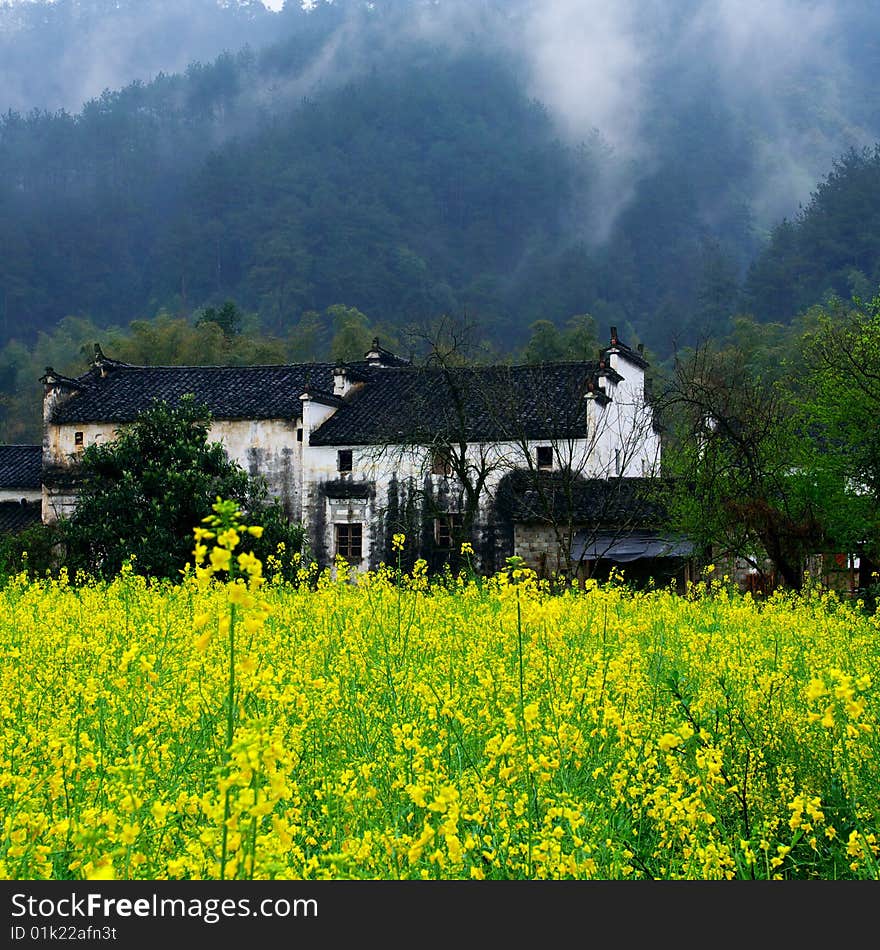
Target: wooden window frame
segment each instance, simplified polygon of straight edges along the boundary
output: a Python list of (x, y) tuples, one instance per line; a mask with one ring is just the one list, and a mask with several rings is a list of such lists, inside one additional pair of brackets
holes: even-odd
[(363, 522), (341, 522), (334, 525), (335, 543), (336, 556), (340, 556), (350, 563), (362, 561), (363, 555)]
[(451, 449), (448, 447), (439, 447), (432, 450), (431, 463), (431, 475), (449, 477), (453, 475), (454, 471), (451, 460)]
[(435, 516), (434, 523), (434, 537), (436, 548), (446, 550), (452, 550), (455, 543), (456, 534), (461, 534), (463, 527), (463, 515), (458, 512), (451, 512)]

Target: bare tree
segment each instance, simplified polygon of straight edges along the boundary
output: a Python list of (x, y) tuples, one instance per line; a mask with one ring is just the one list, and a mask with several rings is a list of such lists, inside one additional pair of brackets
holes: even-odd
[[(434, 546), (453, 560), (464, 542), (474, 543), (476, 525), (498, 480), (512, 465), (510, 449), (496, 439), (485, 439), (484, 427), (494, 414), (493, 402), (510, 397), (497, 384), (500, 380), (499, 367), (480, 363), (473, 325), (444, 317), (432, 325), (411, 330), (411, 348), (422, 357), (412, 369), (396, 371), (410, 376), (405, 402), (396, 407), (396, 430), (372, 450), (373, 460), (410, 474), (411, 490), (422, 523), (434, 529)], [(486, 561), (489, 551), (476, 552)]]
[[(657, 460), (645, 448), (652, 443), (653, 413), (642, 392), (617, 386), (624, 379), (601, 359), (521, 366), (476, 364), (468, 360), (468, 330), (449, 323), (440, 326), (441, 333), (420, 336), (425, 361), (416, 372), (419, 382), (410, 393), (408, 413), (394, 440), (374, 451), (419, 474), (422, 485), (420, 506), (423, 516), (441, 525), (445, 517), (448, 546), (474, 540), (476, 526), (501, 518), (512, 533), (512, 517), (525, 518), (551, 533), (555, 550), (551, 572), (569, 576), (577, 571), (601, 533), (607, 544), (609, 528), (622, 534), (645, 521), (646, 505), (633, 505), (632, 474), (654, 475)], [(573, 556), (576, 533), (580, 542), (580, 555)], [(590, 525), (596, 531), (591, 539), (583, 535)], [(492, 554), (484, 545), (487, 562)], [(608, 491), (608, 479), (617, 487)]]
[(602, 355), (592, 363), (545, 363), (518, 370), (519, 379), (509, 378), (509, 390), (528, 381), (530, 410), (504, 416), (502, 423), (515, 450), (512, 455), (520, 500), (518, 514), (552, 531), (557, 554), (555, 573), (576, 575), (611, 550), (617, 541), (657, 518), (655, 493), (648, 490), (650, 481), (659, 473), (659, 455), (649, 448), (653, 444), (654, 412), (644, 393), (621, 389), (609, 395), (619, 377), (606, 364)]
[(798, 464), (803, 433), (796, 428), (788, 389), (778, 382), (766, 382), (748, 370), (740, 353), (733, 349), (722, 350), (707, 343), (677, 358), (671, 383), (658, 402), (671, 437), (663, 455), (680, 488), (672, 503), (677, 520), (693, 537), (729, 556), (743, 558), (761, 572), (766, 556), (787, 586), (798, 589), (802, 586), (807, 557), (821, 549), (823, 541), (820, 512), (821, 485)]

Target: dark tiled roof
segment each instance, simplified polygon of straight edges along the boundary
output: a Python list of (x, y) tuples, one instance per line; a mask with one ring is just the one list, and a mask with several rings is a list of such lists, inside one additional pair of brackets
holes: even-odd
[(0, 502), (0, 533), (16, 533), (41, 521), (41, 504), (37, 502), (23, 504), (19, 502)]
[(41, 488), (42, 449), (40, 445), (0, 445), (0, 489), (7, 490), (15, 490), (20, 489), (37, 490)]
[[(95, 366), (80, 378), (67, 380), (48, 368), (44, 380), (59, 385), (70, 395), (53, 410), (53, 423), (132, 422), (157, 399), (174, 404), (186, 393), (205, 403), (215, 419), (292, 419), (301, 416), (301, 394), (308, 390), (317, 400), (339, 405), (338, 411), (311, 435), (311, 445), (431, 444), (446, 441), (487, 441), (582, 437), (586, 435), (586, 397), (592, 390), (602, 398), (604, 380), (622, 378), (602, 360), (518, 366), (459, 367), (450, 369), (416, 367), (379, 347), (360, 360), (346, 365), (351, 380), (361, 382), (344, 401), (332, 395), (335, 363), (230, 367), (137, 367), (108, 358), (96, 347)], [(645, 362), (612, 334), (612, 345), (638, 362)], [(385, 365), (376, 365), (379, 356)]]
[(507, 367), (501, 366), (458, 368), (447, 371), (404, 364), (380, 368), (361, 361), (347, 365), (353, 378), (364, 382), (345, 402), (332, 395), (334, 363), (243, 367), (137, 367), (113, 362), (104, 378), (96, 368), (77, 378), (71, 396), (56, 408), (53, 423), (131, 422), (157, 398), (172, 403), (190, 392), (207, 405), (214, 419), (297, 418), (301, 413), (300, 395), (307, 390), (320, 400), (339, 403), (339, 410), (311, 436), (311, 445), (380, 444), (386, 442), (429, 442), (465, 438), (469, 441), (585, 435), (586, 393), (597, 384), (598, 363), (592, 361)]
[(501, 480), (496, 493), (496, 505), (513, 522), (550, 524), (568, 521), (570, 511), (572, 523), (606, 526), (655, 527), (662, 524), (667, 516), (663, 498), (668, 496), (669, 484), (667, 479), (626, 477), (602, 478), (585, 478), (562, 472), (544, 472), (521, 469), (510, 473)]
[(381, 444), (385, 443), (428, 444), (446, 441), (484, 441), (586, 436), (586, 398), (590, 385), (596, 385), (597, 363), (591, 361), (523, 366), (494, 366), (447, 369), (405, 367), (375, 368), (366, 371), (368, 382), (310, 437), (311, 445)]
[(96, 368), (77, 379), (80, 388), (55, 409), (52, 421), (57, 423), (94, 422), (126, 423), (132, 421), (158, 398), (173, 405), (185, 394), (194, 394), (198, 401), (206, 403), (213, 417), (219, 419), (254, 419), (295, 418), (301, 415), (300, 395), (307, 388), (333, 392), (333, 364), (311, 364), (229, 367), (140, 367), (114, 363), (104, 379)]

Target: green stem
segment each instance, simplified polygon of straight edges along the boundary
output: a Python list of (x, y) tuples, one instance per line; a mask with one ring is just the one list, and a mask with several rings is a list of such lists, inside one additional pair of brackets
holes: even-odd
[[(230, 619), (228, 639), (228, 673), (227, 706), (226, 754), (227, 773), (231, 754), (235, 722), (235, 632), (236, 610), (235, 604), (230, 604)], [(228, 820), (230, 816), (230, 787), (227, 786), (225, 793), (223, 826), (222, 833), (220, 879), (224, 881), (225, 877), (228, 844)]]
[(529, 763), (530, 755), (528, 731), (524, 713), (524, 656), (522, 634), (522, 624), (520, 594), (518, 586), (516, 591), (517, 605), (517, 634), (519, 677), (519, 710), (523, 733), (525, 753), (525, 771), (528, 806), (527, 810), (528, 822), (527, 861), (528, 865), (528, 878), (532, 877), (532, 847), (533, 825), (532, 811), (533, 807), (533, 798), (531, 778)]

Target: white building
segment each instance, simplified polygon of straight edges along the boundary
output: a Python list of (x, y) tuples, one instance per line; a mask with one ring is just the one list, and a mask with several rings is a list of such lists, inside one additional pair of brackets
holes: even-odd
[[(548, 550), (564, 535), (569, 549), (577, 525), (559, 503), (567, 485), (577, 485), (581, 495), (591, 479), (639, 480), (659, 474), (660, 442), (646, 393), (644, 355), (619, 341), (615, 328), (597, 360), (522, 366), (415, 366), (375, 344), (362, 360), (341, 365), (327, 363), (244, 367), (136, 367), (105, 357), (97, 345), (93, 366), (80, 378), (66, 378), (48, 368), (44, 378), (44, 434), (42, 450), (42, 516), (45, 523), (71, 513), (76, 503), (76, 460), (87, 445), (113, 439), (119, 427), (131, 422), (156, 399), (172, 403), (189, 392), (208, 407), (212, 420), (210, 436), (252, 475), (262, 476), (290, 519), (306, 524), (310, 550), (320, 565), (342, 555), (360, 570), (397, 559), (390, 546), (395, 532), (408, 535), (407, 556), (424, 556), (433, 567), (458, 553), (461, 543), (469, 540), (483, 569), (496, 569), (514, 552), (548, 571)], [(510, 503), (513, 483), (518, 493), (526, 492), (537, 533), (514, 521), (524, 506)]]
[(41, 452), (39, 446), (27, 445), (0, 445), (0, 532), (16, 532), (40, 522), (41, 482)]

